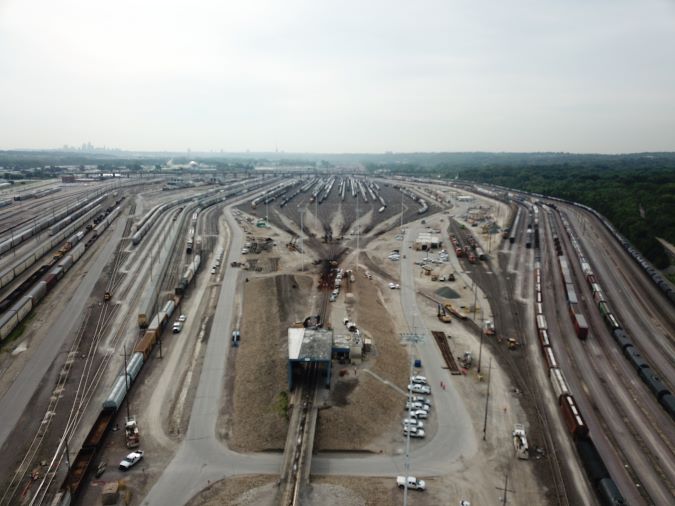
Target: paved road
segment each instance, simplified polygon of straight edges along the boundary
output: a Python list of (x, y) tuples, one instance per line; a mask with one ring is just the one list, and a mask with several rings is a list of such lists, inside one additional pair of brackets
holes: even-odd
[[(211, 332), (208, 343), (203, 367), (186, 437), (173, 459), (145, 498), (143, 505), (184, 504), (211, 483), (232, 475), (249, 474), (279, 474), (283, 456), (277, 454), (241, 454), (231, 451), (217, 439), (215, 430), (224, 389), (225, 367), (228, 352), (233, 311), (232, 295), (236, 290), (238, 271), (227, 267), (225, 274)], [(440, 355), (426, 328), (417, 319), (416, 330), (428, 337), (426, 341), (418, 346), (416, 354), (426, 365), (425, 372), (434, 386), (444, 380), (450, 386), (444, 391), (434, 387), (435, 407), (441, 421), (436, 436), (413, 451), (410, 468), (422, 475), (435, 475), (448, 473), (461, 455), (467, 459), (477, 451), (477, 444), (469, 416), (447, 373), (443, 370)], [(370, 475), (391, 476), (403, 471), (403, 458), (383, 456), (356, 457), (344, 455), (312, 458), (312, 474)], [(406, 317), (412, 330), (413, 314), (417, 313), (411, 257), (402, 266), (402, 298), (407, 311)], [(231, 233), (226, 265), (237, 260), (244, 241), (243, 234), (230, 214), (231, 206), (224, 213)]]
[[(125, 219), (124, 214), (115, 221), (108, 233), (110, 237), (102, 237), (107, 242), (90, 265), (89, 270), (73, 295), (64, 308), (61, 314), (49, 328), (45, 329), (46, 335), (39, 347), (28, 360), (25, 366), (6, 393), (0, 400), (0, 413), (2, 413), (2, 422), (0, 426), (0, 449), (5, 443), (7, 438), (14, 428), (68, 338), (72, 336), (81, 320), (81, 314), (86, 305), (88, 299), (104, 268), (110, 260), (122, 236), (124, 229)], [(63, 283), (68, 283), (68, 273)]]
[(265, 454), (241, 454), (230, 451), (217, 439), (215, 428), (218, 420), (221, 397), (224, 390), (225, 366), (228, 354), (233, 313), (233, 295), (236, 289), (239, 270), (228, 267), (231, 262), (238, 260), (245, 238), (231, 215), (232, 206), (227, 206), (225, 216), (231, 234), (227, 252), (226, 268), (205, 355), (204, 361), (185, 439), (173, 459), (148, 494), (143, 503), (149, 505), (184, 504), (208, 485), (229, 475), (252, 473), (275, 474), (280, 471), (281, 455)]

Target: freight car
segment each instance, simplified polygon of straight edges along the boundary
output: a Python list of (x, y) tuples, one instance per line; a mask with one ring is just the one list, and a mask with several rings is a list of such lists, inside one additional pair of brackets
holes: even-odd
[[(83, 254), (85, 250), (85, 245), (80, 243), (73, 248), (56, 263), (52, 262), (46, 266), (49, 270), (42, 280), (41, 280), (28, 290), (25, 295), (19, 298), (0, 319), (0, 342), (7, 338), (12, 332), (30, 312), (44, 297)], [(99, 226), (105, 228), (119, 214), (120, 208), (117, 208), (104, 219)]]

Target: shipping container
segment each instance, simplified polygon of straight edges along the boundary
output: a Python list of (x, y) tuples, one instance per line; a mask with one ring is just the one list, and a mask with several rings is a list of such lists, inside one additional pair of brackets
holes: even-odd
[(540, 330), (547, 330), (547, 325), (546, 321), (545, 316), (541, 315), (537, 315), (536, 318), (537, 329)]
[(569, 394), (570, 392), (561, 370), (557, 368), (550, 368), (550, 380), (552, 384), (556, 397), (557, 401), (560, 402), (562, 395)]
[(570, 304), (578, 304), (578, 300), (577, 295), (572, 284), (566, 284), (565, 286), (566, 288), (567, 298)]
[(550, 341), (549, 339), (547, 330), (540, 330), (538, 331), (539, 339), (543, 350), (547, 347), (550, 347)]
[(544, 350), (544, 357), (546, 361), (548, 369), (554, 368), (558, 368), (558, 365), (551, 347), (545, 347)]
[(587, 436), (588, 432), (588, 428), (578, 408), (574, 399), (571, 395), (564, 395), (560, 403), (561, 409), (565, 423), (569, 431), (575, 439)]
[(571, 310), (570, 315), (578, 338), (582, 340), (588, 338), (588, 325), (583, 314), (579, 313), (575, 311)]

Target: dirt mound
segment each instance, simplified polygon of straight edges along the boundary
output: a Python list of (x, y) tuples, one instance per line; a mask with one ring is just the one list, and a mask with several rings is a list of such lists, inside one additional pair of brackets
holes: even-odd
[(458, 293), (451, 288), (447, 287), (442, 287), (437, 290), (434, 292), (438, 295), (445, 298), (452, 299), (457, 299), (461, 297)]

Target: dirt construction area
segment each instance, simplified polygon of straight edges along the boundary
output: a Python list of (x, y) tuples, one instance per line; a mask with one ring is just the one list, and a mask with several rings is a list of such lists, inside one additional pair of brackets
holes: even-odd
[[(400, 265), (387, 259), (390, 252), (401, 247), (396, 229), (370, 240), (357, 257), (353, 249), (341, 260), (340, 267), (353, 270), (356, 279), (343, 288), (335, 302), (331, 303), (327, 325), (336, 336), (348, 334), (342, 319), (353, 321), (372, 344), (361, 360), (351, 363), (334, 360), (330, 389), (322, 390), (314, 450), (325, 455), (342, 452), (389, 456), (402, 462), (405, 444), (400, 430), (410, 361), (406, 345), (401, 342), (400, 333), (410, 331), (404, 319), (398, 290), (389, 289), (388, 282), (400, 282)], [(241, 343), (229, 356), (227, 387), (233, 393), (223, 408), (221, 433), (227, 445), (238, 452), (283, 451), (288, 427), (286, 416), (289, 409), (287, 327), (318, 311), (320, 293), (317, 288), (320, 268), (311, 263), (320, 255), (306, 247), (303, 273), (298, 251), (279, 251), (283, 270), (275, 274), (246, 272), (240, 313)], [(527, 463), (514, 459), (511, 435), (513, 424), (525, 421), (521, 400), (497, 362), (491, 362), (491, 387), (487, 437), (475, 454), (464, 456), (452, 464), (451, 473), (435, 476), (417, 476), (427, 481), (427, 492), (410, 491), (409, 503), (415, 505), (454, 504), (461, 498), (483, 505), (500, 498), (505, 475), (509, 474), (508, 488), (518, 492), (517, 497), (509, 496), (509, 504), (546, 504), (545, 491), (535, 477), (539, 456)], [(308, 504), (385, 505), (401, 502), (403, 493), (395, 487), (394, 477), (312, 476), (307, 500)], [(278, 476), (239, 476), (216, 483), (193, 499), (192, 505), (234, 504), (239, 505), (272, 505), (278, 486)], [(480, 327), (470, 320), (447, 325), (436, 320), (435, 304), (426, 296), (418, 296), (419, 316), (429, 330), (446, 330), (455, 356), (469, 349), (477, 357)], [(487, 299), (453, 261), (444, 268), (457, 275), (457, 282), (442, 284), (431, 281), (421, 270), (415, 273), (416, 292), (433, 295), (442, 285), (458, 294), (452, 302), (467, 309), (477, 300), (485, 316), (492, 315)], [(477, 375), (474, 366), (451, 378), (470, 414), (477, 440), (482, 436), (486, 393), (486, 374)], [(430, 436), (441, 429), (433, 411), (427, 424)], [(413, 441), (412, 450), (426, 446), (428, 441)], [(439, 214), (426, 219), (435, 223), (447, 218)], [(483, 348), (484, 365), (491, 359), (491, 353)]]

